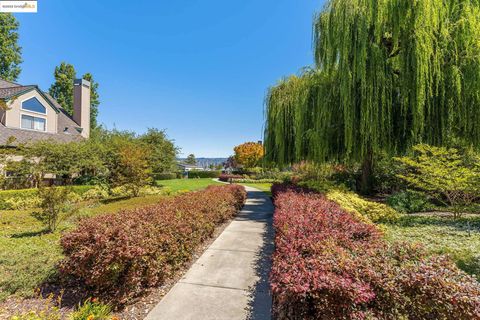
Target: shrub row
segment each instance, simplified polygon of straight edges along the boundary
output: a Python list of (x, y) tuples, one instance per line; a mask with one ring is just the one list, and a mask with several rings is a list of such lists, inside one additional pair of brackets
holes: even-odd
[(220, 177), (221, 173), (221, 171), (192, 171), (188, 172), (188, 177), (191, 178), (216, 178)]
[(219, 180), (223, 182), (229, 182), (234, 180), (235, 179), (243, 179), (243, 177), (242, 175), (226, 174), (222, 174), (219, 176)]
[(167, 279), (182, 265), (191, 258), (193, 252), (197, 246), (212, 235), (216, 226), (230, 218), (241, 208), (246, 198), (246, 193), (243, 187), (236, 185), (211, 186), (202, 191), (188, 193), (162, 200), (158, 204), (116, 214), (105, 214), (81, 221), (77, 229), (63, 236), (61, 242), (65, 256), (60, 268), (63, 273), (80, 279), (96, 291), (115, 299), (115, 303), (124, 303), (150, 287), (159, 285)]
[(374, 225), (361, 222), (334, 202), (319, 194), (302, 192), (276, 184), (273, 189), (275, 205), (274, 227), (276, 232), (271, 279), (271, 286), (274, 299), (273, 313), (277, 319), (303, 320), (320, 319), (480, 319), (480, 284), (472, 277), (459, 270), (450, 260), (444, 257), (427, 255), (422, 248), (406, 244), (390, 245), (385, 242), (379, 229)]
[(156, 174), (153, 176), (154, 180), (171, 180), (179, 178), (182, 175), (175, 173), (158, 173), (160, 174)]
[(322, 183), (319, 184), (307, 182), (299, 185), (279, 184), (274, 186), (272, 191), (278, 190), (282, 191), (289, 190), (306, 193), (324, 193), (328, 199), (333, 201), (340, 205), (345, 210), (361, 221), (366, 223), (385, 222), (391, 222), (400, 219), (400, 213), (391, 207), (381, 203), (365, 200), (353, 192), (326, 184)]
[(368, 218), (371, 222), (391, 222), (397, 220), (400, 216), (399, 212), (391, 207), (384, 204), (366, 200), (352, 192), (338, 189), (332, 189), (326, 193), (327, 198), (339, 204), (345, 210), (355, 215)]
[(243, 178), (241, 179), (232, 179), (232, 182), (237, 183), (253, 183), (251, 184), (260, 183), (280, 183), (281, 181), (273, 179), (253, 179)]
[[(23, 209), (31, 208), (35, 206), (39, 202), (38, 197), (38, 189), (32, 188), (33, 189), (9, 190), (4, 190), (0, 191), (0, 210)], [(87, 185), (83, 186), (78, 186), (58, 187), (61, 188), (71, 188), (72, 192), (73, 193), (79, 196), (82, 196), (90, 190), (94, 188), (94, 186)]]

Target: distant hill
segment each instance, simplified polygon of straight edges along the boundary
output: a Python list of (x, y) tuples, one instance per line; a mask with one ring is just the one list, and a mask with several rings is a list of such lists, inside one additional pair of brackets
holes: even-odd
[[(212, 164), (215, 166), (219, 164), (221, 164), (227, 161), (228, 158), (196, 158), (197, 162), (197, 165), (201, 167), (207, 168)], [(183, 162), (187, 159), (185, 158), (177, 158), (178, 161)]]

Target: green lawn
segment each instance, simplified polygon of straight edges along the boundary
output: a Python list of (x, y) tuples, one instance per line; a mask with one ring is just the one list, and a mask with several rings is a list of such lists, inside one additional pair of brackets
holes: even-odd
[(241, 183), (241, 185), (252, 187), (260, 190), (265, 192), (266, 193), (271, 196), (271, 189), (272, 183)]
[(0, 211), (0, 301), (11, 295), (28, 296), (32, 295), (36, 287), (44, 281), (52, 278), (55, 274), (55, 265), (62, 257), (59, 241), (62, 233), (74, 227), (76, 222), (80, 217), (118, 211), (124, 209), (132, 209), (144, 205), (153, 204), (159, 201), (163, 196), (156, 195), (115, 201), (107, 204), (92, 204), (81, 209), (78, 215), (72, 217), (61, 224), (59, 230), (50, 234), (44, 234), (42, 225), (30, 215), (31, 210), (19, 211)]
[(432, 252), (450, 255), (461, 269), (475, 276), (480, 280), (480, 215), (471, 215), (455, 220), (450, 216), (442, 216), (427, 214), (417, 214), (413, 215), (404, 215), (399, 221), (394, 224), (382, 224), (387, 239), (393, 241), (399, 241), (418, 242), (423, 244), (426, 248)]
[(201, 178), (197, 179), (184, 179), (162, 180), (157, 180), (156, 182), (157, 186), (167, 188), (173, 192), (184, 191), (194, 191), (203, 189), (210, 185), (217, 185), (222, 183), (213, 181), (211, 178)]

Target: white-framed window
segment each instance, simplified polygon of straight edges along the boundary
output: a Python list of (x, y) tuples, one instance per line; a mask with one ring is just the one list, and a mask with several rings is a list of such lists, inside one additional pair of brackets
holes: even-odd
[(22, 129), (36, 130), (41, 131), (46, 131), (46, 119), (27, 115), (22, 115), (21, 118), (21, 125)]
[(42, 114), (46, 114), (46, 109), (45, 107), (37, 98), (33, 97), (22, 102), (22, 109), (24, 110)]

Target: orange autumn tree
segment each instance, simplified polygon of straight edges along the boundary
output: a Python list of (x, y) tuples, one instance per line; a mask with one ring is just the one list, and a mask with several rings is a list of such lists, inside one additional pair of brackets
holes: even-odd
[(251, 168), (255, 167), (259, 165), (264, 155), (264, 149), (262, 143), (248, 142), (239, 145), (234, 148), (235, 156), (234, 156), (237, 163), (245, 168)]

